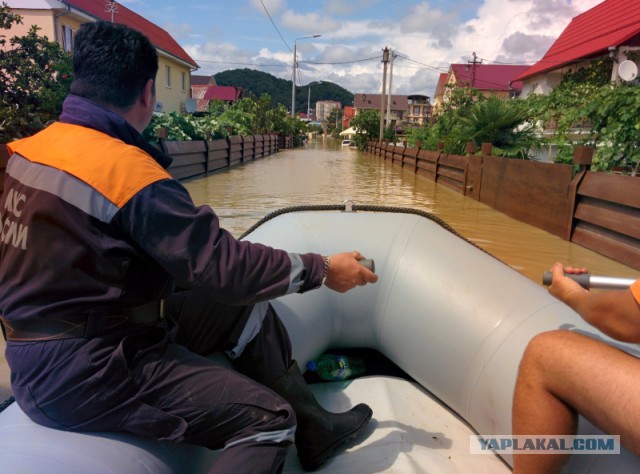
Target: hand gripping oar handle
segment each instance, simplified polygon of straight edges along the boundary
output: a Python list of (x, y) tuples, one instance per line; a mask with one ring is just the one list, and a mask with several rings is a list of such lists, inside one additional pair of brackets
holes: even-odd
[[(595, 288), (602, 289), (626, 289), (637, 280), (631, 278), (597, 276), (586, 273), (584, 274), (565, 274), (565, 276), (579, 283), (585, 289)], [(549, 286), (552, 281), (552, 272), (547, 271), (543, 273), (543, 284)]]
[(371, 271), (375, 273), (375, 264), (373, 259), (363, 259), (358, 262), (363, 266), (367, 268)]

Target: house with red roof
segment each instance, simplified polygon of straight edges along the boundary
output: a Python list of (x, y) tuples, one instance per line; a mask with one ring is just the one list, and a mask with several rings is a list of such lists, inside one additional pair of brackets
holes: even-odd
[(435, 114), (439, 110), (440, 110), (443, 105), (444, 101), (446, 86), (448, 74), (446, 73), (440, 73), (435, 92), (434, 99), (434, 104), (433, 109)]
[(18, 14), (22, 17), (23, 24), (12, 27), (10, 35), (23, 36), (34, 24), (40, 28), (39, 34), (59, 43), (67, 51), (72, 52), (75, 33), (83, 23), (103, 20), (126, 25), (139, 31), (148, 37), (157, 50), (159, 58), (159, 68), (156, 80), (156, 90), (157, 96), (156, 111), (173, 112), (185, 112), (185, 101), (189, 99), (191, 87), (190, 81), (191, 71), (198, 69), (198, 65), (170, 34), (163, 29), (116, 1), (93, 0), (1, 0), (8, 5), (12, 12)]
[(612, 58), (612, 81), (618, 80), (619, 66), (625, 61), (634, 61), (636, 67), (640, 65), (635, 57), (640, 47), (640, 0), (606, 0), (574, 18), (557, 39), (541, 60), (517, 76), (516, 80), (523, 82), (523, 96), (533, 93), (546, 94), (561, 82), (563, 75), (589, 65), (595, 59)]
[(241, 99), (244, 93), (244, 88), (233, 86), (221, 86), (213, 84), (194, 84), (192, 81), (191, 92), (192, 97), (196, 102), (196, 112), (207, 112), (209, 104), (212, 100), (222, 101), (228, 103), (232, 103)]
[(475, 88), (485, 97), (515, 98), (521, 95), (523, 83), (516, 78), (531, 66), (527, 65), (482, 64), (480, 61), (466, 64), (451, 64), (448, 73), (440, 76), (434, 99), (436, 113), (448, 99), (453, 88)]

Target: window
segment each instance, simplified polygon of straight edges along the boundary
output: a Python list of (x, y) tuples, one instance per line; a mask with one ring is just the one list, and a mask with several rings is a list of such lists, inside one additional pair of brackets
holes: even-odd
[(62, 25), (62, 47), (65, 52), (73, 52), (73, 30), (66, 25)]
[(187, 87), (186, 73), (182, 72), (181, 75), (181, 84), (182, 88), (181, 90), (186, 93)]
[(165, 84), (167, 88), (171, 88), (171, 67), (167, 65), (165, 67)]

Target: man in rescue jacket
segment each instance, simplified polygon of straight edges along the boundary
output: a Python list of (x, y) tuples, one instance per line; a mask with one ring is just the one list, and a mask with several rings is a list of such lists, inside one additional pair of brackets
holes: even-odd
[[(58, 429), (84, 431), (123, 431), (156, 439), (190, 443), (223, 450), (212, 471), (228, 473), (281, 471), (288, 447), (294, 439), (304, 469), (315, 470), (344, 442), (360, 433), (373, 415), (364, 403), (343, 414), (332, 414), (321, 408), (309, 390), (292, 356), (288, 334), (268, 300), (293, 292), (301, 293), (324, 285), (340, 293), (377, 280), (377, 276), (357, 262), (364, 257), (355, 251), (324, 257), (315, 253), (296, 254), (236, 239), (219, 225), (218, 216), (207, 206), (195, 207), (187, 191), (165, 171), (171, 159), (144, 141), (139, 133), (149, 124), (155, 104), (156, 50), (145, 36), (127, 27), (101, 22), (83, 24), (77, 33), (74, 54), (74, 80), (59, 121), (32, 137), (13, 142), (0, 205), (0, 312), (13, 391), (19, 406), (37, 423)], [(225, 350), (238, 373), (203, 356)]]

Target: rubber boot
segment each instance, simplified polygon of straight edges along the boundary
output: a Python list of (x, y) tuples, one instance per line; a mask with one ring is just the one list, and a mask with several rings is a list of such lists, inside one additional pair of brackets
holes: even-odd
[(363, 430), (372, 416), (372, 409), (365, 404), (360, 404), (345, 413), (332, 413), (327, 411), (318, 403), (304, 379), (295, 360), (290, 367), (282, 377), (269, 387), (290, 403), (294, 410), (297, 420), (295, 442), (299, 459), (304, 470), (309, 471), (317, 470), (334, 452), (337, 448), (358, 436)]

